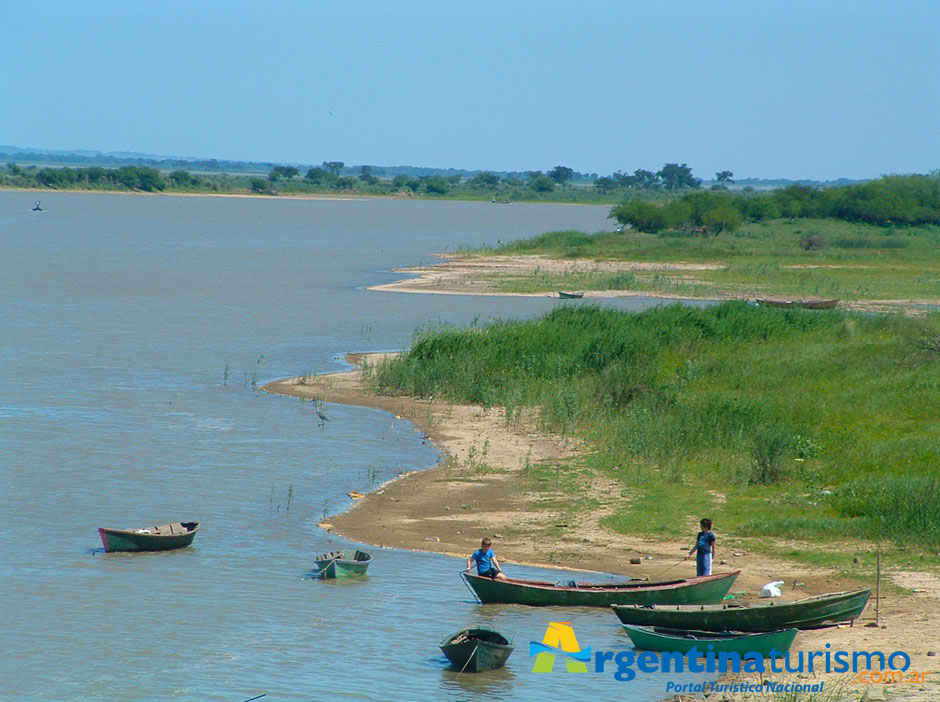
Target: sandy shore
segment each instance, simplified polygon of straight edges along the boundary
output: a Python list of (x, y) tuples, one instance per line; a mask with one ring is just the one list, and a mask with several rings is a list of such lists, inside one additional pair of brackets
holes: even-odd
[[(617, 261), (600, 261), (581, 259), (554, 259), (538, 255), (457, 254), (436, 254), (443, 262), (432, 265), (394, 269), (411, 277), (387, 284), (371, 286), (369, 290), (426, 294), (495, 295), (538, 297), (556, 297), (555, 292), (513, 293), (500, 290), (500, 283), (511, 280), (532, 281), (536, 275), (562, 282), (567, 275), (589, 274), (598, 275), (628, 273), (634, 275), (639, 287), (634, 290), (583, 290), (583, 299), (616, 298), (649, 298), (671, 300), (719, 301), (732, 299), (747, 300), (776, 296), (755, 288), (721, 289), (702, 279), (701, 272), (722, 269), (722, 264), (708, 263)], [(840, 304), (843, 308), (876, 313), (892, 313), (900, 311), (913, 315), (922, 314), (926, 308), (940, 306), (940, 297), (935, 299), (867, 300), (844, 301)], [(652, 279), (667, 280), (684, 289), (694, 286), (702, 294), (688, 295), (643, 288), (643, 283)], [(563, 283), (558, 288), (568, 290)]]
[[(583, 491), (597, 500), (597, 508), (571, 519), (550, 479), (534, 489), (528, 466), (569, 460), (583, 447), (562, 437), (538, 432), (530, 416), (507, 422), (503, 411), (437, 402), (433, 399), (377, 395), (368, 389), (359, 369), (347, 372), (277, 381), (264, 386), (265, 391), (298, 397), (383, 409), (411, 421), (442, 450), (444, 461), (430, 470), (408, 473), (356, 501), (352, 508), (320, 525), (354, 540), (386, 547), (435, 552), (465, 558), (486, 534), (494, 538), (494, 549), (510, 575), (515, 562), (646, 576), (695, 575), (693, 562), (678, 564), (691, 543), (656, 539), (644, 540), (617, 534), (601, 527), (597, 521), (622, 503), (621, 486), (598, 476), (585, 476)], [(937, 630), (940, 614), (940, 579), (928, 573), (900, 572), (883, 573), (880, 628), (874, 628), (875, 609), (873, 601), (853, 627), (841, 626), (800, 633), (793, 651), (824, 651), (827, 643), (835, 650), (905, 651), (912, 656), (911, 670), (930, 670), (934, 684), (889, 686), (887, 699), (940, 700), (940, 664), (927, 652), (939, 648)], [(844, 581), (831, 572), (769, 557), (750, 550), (748, 541), (723, 536), (718, 528), (719, 561), (714, 571), (742, 570), (731, 592), (747, 592), (739, 599), (754, 599), (762, 584), (772, 580), (785, 580), (784, 597), (791, 599), (860, 587), (857, 581)], [(381, 362), (383, 355), (350, 354), (347, 360), (356, 365)], [(697, 515), (687, 516), (690, 540), (697, 530)], [(860, 694), (872, 685), (843, 682)], [(870, 571), (874, 587), (874, 562), (860, 565)], [(830, 686), (846, 676), (827, 676)]]

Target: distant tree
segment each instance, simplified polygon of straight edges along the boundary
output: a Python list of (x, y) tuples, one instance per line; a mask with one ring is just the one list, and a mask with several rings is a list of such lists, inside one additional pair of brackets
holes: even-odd
[(443, 195), (447, 193), (448, 188), (448, 184), (446, 180), (439, 176), (431, 176), (426, 178), (424, 184), (425, 190), (430, 194), (434, 194)]
[(606, 176), (598, 178), (594, 181), (594, 185), (597, 190), (602, 193), (608, 193), (617, 189), (620, 183), (612, 177)]
[(658, 187), (660, 183), (658, 175), (649, 170), (641, 169), (637, 169), (630, 175), (620, 174), (620, 182), (622, 186), (631, 189), (638, 189), (646, 190)]
[(22, 169), (14, 162), (7, 163), (7, 167), (11, 175), (17, 176), (22, 174)]
[(546, 175), (542, 175), (530, 181), (529, 186), (533, 191), (540, 193), (550, 192), (554, 190), (556, 183), (554, 179)]
[(665, 165), (657, 174), (666, 188), (673, 191), (681, 189), (696, 189), (701, 186), (701, 182), (697, 179), (693, 177), (691, 169), (685, 164), (681, 165), (672, 163)]
[(573, 178), (574, 172), (571, 168), (564, 166), (557, 166), (547, 173), (547, 176), (553, 179), (557, 183), (561, 185), (569, 181)]
[(298, 175), (299, 173), (297, 168), (290, 166), (275, 166), (268, 175), (268, 179), (272, 182), (276, 182), (282, 179), (289, 180)]
[(710, 229), (713, 234), (717, 235), (725, 231), (732, 231), (742, 224), (743, 218), (740, 211), (735, 207), (729, 204), (724, 204), (702, 213), (702, 224)]
[(733, 172), (726, 170), (715, 173), (715, 180), (720, 184), (726, 186), (734, 183), (733, 176), (734, 176)]
[(472, 187), (482, 189), (491, 189), (497, 187), (500, 180), (499, 176), (491, 172), (483, 171), (478, 173), (471, 179), (467, 183)]
[(262, 194), (268, 192), (268, 184), (265, 180), (255, 177), (257, 178), (251, 178), (249, 182), (249, 186), (251, 191)]
[(335, 176), (322, 168), (318, 167), (310, 168), (304, 178), (314, 184), (325, 185), (335, 178)]
[[(193, 184), (194, 180), (192, 176), (188, 171), (182, 170), (173, 170), (168, 177), (169, 181), (176, 187), (185, 187)], [(89, 174), (89, 179), (91, 179), (91, 174)]]
[(667, 218), (663, 208), (643, 200), (631, 200), (612, 209), (610, 216), (622, 224), (631, 226), (638, 231), (654, 233), (667, 227)]
[(543, 172), (539, 170), (531, 170), (529, 171), (525, 171), (524, 175), (531, 181), (543, 175)]
[(374, 175), (372, 166), (368, 165), (363, 165), (361, 168), (361, 172), (359, 176), (360, 181), (367, 185), (374, 185), (379, 182), (379, 179)]
[(86, 170), (86, 177), (90, 183), (98, 183), (107, 179), (108, 173), (106, 169), (101, 167), (91, 167)]
[(459, 185), (463, 179), (462, 174), (454, 174), (447, 177), (446, 180), (449, 183), (453, 185)]
[(344, 162), (338, 161), (331, 161), (327, 162), (325, 160), (322, 164), (322, 167), (331, 173), (335, 175), (339, 175), (345, 166)]

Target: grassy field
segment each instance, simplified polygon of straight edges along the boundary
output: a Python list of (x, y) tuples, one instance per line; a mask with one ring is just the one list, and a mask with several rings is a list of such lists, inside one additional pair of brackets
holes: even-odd
[(711, 515), (722, 534), (765, 539), (769, 547), (782, 548), (794, 540), (815, 542), (824, 550), (833, 539), (868, 541), (886, 540), (921, 553), (940, 551), (940, 348), (940, 313), (931, 313), (914, 320), (903, 316), (753, 307), (738, 301), (697, 309), (672, 304), (637, 314), (588, 306), (560, 308), (542, 318), (528, 321), (505, 320), (468, 328), (432, 327), (417, 331), (410, 351), (373, 372), (373, 380), (378, 390), (507, 408), (508, 422), (523, 408), (537, 407), (545, 429), (582, 439), (589, 448), (581, 459), (559, 468), (533, 467), (549, 485), (568, 491), (574, 505), (592, 475), (620, 483), (622, 503), (604, 523), (621, 533), (684, 535), (689, 515)]
[[(702, 297), (744, 297), (766, 296), (840, 298), (850, 302), (873, 301), (940, 301), (940, 226), (893, 228), (831, 220), (775, 221), (748, 224), (735, 231), (709, 236), (685, 232), (658, 234), (601, 232), (593, 234), (572, 231), (550, 232), (532, 239), (516, 241), (483, 253), (514, 254), (537, 254), (560, 259), (583, 259), (664, 264), (661, 269), (614, 272), (600, 270), (566, 274), (549, 274), (544, 270), (499, 281), (500, 289), (507, 292), (545, 292), (558, 289), (650, 291), (662, 294)], [(696, 270), (669, 270), (668, 263), (700, 264)]]

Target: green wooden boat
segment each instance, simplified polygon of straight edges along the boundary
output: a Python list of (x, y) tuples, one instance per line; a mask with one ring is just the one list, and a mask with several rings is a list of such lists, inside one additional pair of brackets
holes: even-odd
[(322, 578), (341, 578), (363, 576), (372, 560), (371, 554), (358, 550), (341, 550), (317, 556), (316, 562), (318, 573)]
[(709, 652), (735, 652), (741, 655), (755, 652), (769, 658), (771, 651), (783, 653), (789, 650), (798, 630), (793, 628), (776, 631), (755, 633), (735, 632), (718, 632), (678, 630), (658, 627), (639, 627), (628, 625), (623, 625), (626, 632), (637, 649), (664, 652), (676, 652), (687, 654), (693, 647), (703, 656)]
[(442, 641), (440, 648), (453, 667), (461, 672), (478, 672), (503, 667), (514, 648), (506, 637), (493, 630), (477, 627), (473, 627), (461, 630)]
[(807, 629), (853, 620), (859, 616), (866, 605), (871, 593), (871, 589), (864, 589), (817, 596), (791, 602), (769, 601), (715, 605), (646, 607), (631, 605), (613, 605), (614, 611), (623, 624), (642, 626), (666, 627), (674, 629), (718, 631), (766, 632), (789, 628)]
[(199, 528), (199, 522), (176, 522), (170, 524), (133, 529), (98, 528), (99, 533), (105, 552), (111, 552), (160, 551), (184, 548), (191, 545)]
[(616, 583), (598, 583), (567, 581), (556, 583), (508, 578), (502, 581), (465, 572), (460, 574), (482, 604), (520, 604), (534, 606), (609, 606), (613, 604), (637, 604), (641, 605), (719, 603), (729, 590), (740, 571), (728, 573), (658, 582), (641, 580)]
[(558, 297), (561, 299), (579, 299), (583, 298), (584, 292), (578, 292), (558, 291)]

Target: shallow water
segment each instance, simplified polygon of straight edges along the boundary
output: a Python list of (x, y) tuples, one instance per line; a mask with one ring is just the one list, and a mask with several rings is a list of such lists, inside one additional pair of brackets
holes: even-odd
[[(265, 700), (384, 699), (438, 700), (476, 698), (537, 700), (563, 693), (580, 700), (620, 693), (637, 700), (662, 698), (666, 681), (692, 677), (649, 675), (621, 684), (608, 675), (532, 674), (527, 641), (540, 640), (549, 621), (572, 621), (582, 647), (609, 650), (630, 646), (610, 612), (475, 605), (457, 576), (463, 562), (439, 555), (376, 549), (367, 579), (340, 583), (305, 579), (316, 553), (350, 544), (315, 527), (318, 520), (348, 507), (348, 490), (369, 490), (403, 471), (433, 466), (439, 456), (406, 421), (372, 409), (327, 405), (328, 424), (321, 428), (309, 404), (255, 390), (273, 378), (343, 369), (342, 353), (402, 348), (422, 323), (537, 314), (559, 303), (545, 298), (462, 297), (369, 292), (363, 286), (396, 280), (391, 268), (431, 262), (431, 253), (570, 228), (592, 231), (608, 228), (607, 208), (381, 200), (319, 201), (42, 193), (44, 212), (31, 213), (34, 193), (1, 192), (0, 202), (0, 480), (0, 592), (4, 612), (0, 625), (0, 698), (39, 700), (243, 700), (265, 693)], [(506, 669), (474, 676), (449, 672), (437, 646), (443, 636), (475, 621), (489, 624), (516, 638), (517, 648)], [(141, 526), (183, 519), (203, 523), (192, 549), (158, 554), (102, 554), (96, 528)], [(654, 302), (630, 299), (617, 305), (641, 307)], [(553, 572), (509, 566), (514, 574)], [(511, 544), (501, 545), (500, 554), (511, 565)], [(468, 552), (476, 547), (477, 534), (468, 535)]]

